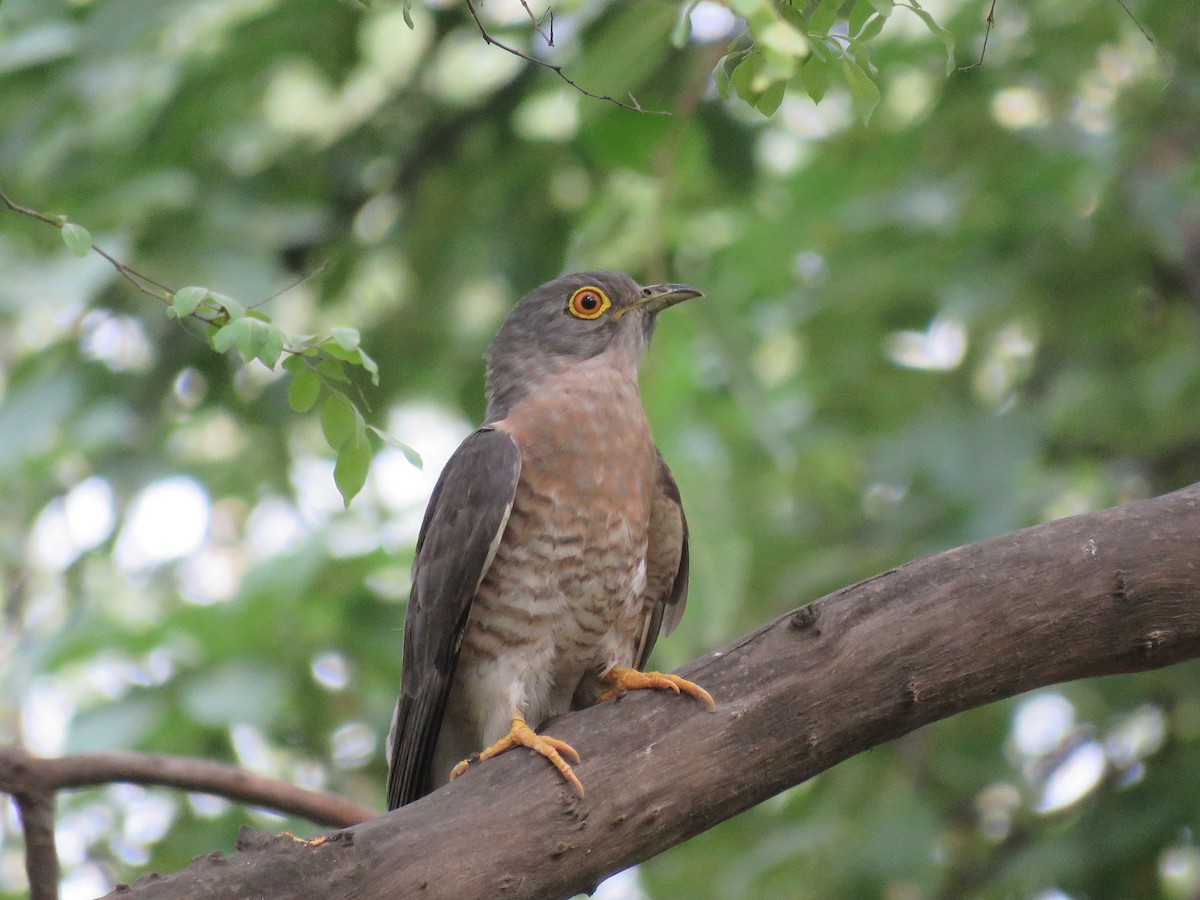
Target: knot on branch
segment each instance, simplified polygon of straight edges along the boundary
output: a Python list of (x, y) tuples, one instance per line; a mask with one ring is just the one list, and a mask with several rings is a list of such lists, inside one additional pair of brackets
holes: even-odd
[(1151, 655), (1160, 649), (1170, 635), (1168, 631), (1161, 629), (1154, 629), (1147, 632), (1140, 645), (1144, 654)]
[(1121, 601), (1126, 601), (1130, 599), (1126, 575), (1125, 570), (1118, 569), (1114, 571), (1115, 589), (1109, 593), (1114, 600)]
[(793, 631), (807, 631), (815, 635), (820, 635), (820, 629), (817, 625), (820, 615), (820, 611), (816, 603), (811, 603), (794, 612), (789, 619), (788, 628)]

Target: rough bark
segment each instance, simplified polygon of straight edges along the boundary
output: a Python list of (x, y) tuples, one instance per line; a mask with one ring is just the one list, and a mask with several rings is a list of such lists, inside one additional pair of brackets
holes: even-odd
[(528, 753), (510, 753), (470, 769), (464, 777), (418, 802), (360, 825), (317, 847), (257, 835), (246, 839), (238, 857), (203, 857), (182, 873), (118, 889), (114, 896), (148, 898), (248, 897), (413, 898), (565, 897), (589, 889), (606, 875), (648, 858), (861, 751), (949, 715), (1054, 682), (1161, 667), (1200, 655), (1200, 484), (1163, 497), (1015, 532), (907, 564), (798, 609), (680, 671), (710, 690), (719, 704), (714, 715), (688, 699), (646, 691), (560, 718), (548, 730), (583, 754), (576, 771), (589, 792), (580, 800), (543, 761)]

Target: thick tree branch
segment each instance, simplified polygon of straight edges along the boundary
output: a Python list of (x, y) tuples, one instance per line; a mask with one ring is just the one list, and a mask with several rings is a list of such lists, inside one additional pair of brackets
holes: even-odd
[(376, 815), (375, 811), (337, 795), (303, 789), (284, 781), (259, 775), (234, 766), (205, 760), (125, 751), (85, 754), (56, 758), (34, 758), (18, 748), (0, 748), (0, 791), (20, 797), (52, 796), (56, 790), (119, 783), (166, 786), (221, 796), (234, 801), (298, 816), (319, 824), (341, 827), (361, 822)]
[(466, 775), (417, 803), (372, 820), (318, 847), (268, 839), (245, 842), (241, 856), (201, 858), (183, 873), (121, 889), (113, 896), (147, 898), (323, 896), (364, 900), (389, 897), (563, 897), (588, 889), (609, 873), (648, 858), (863, 750), (955, 713), (1051, 683), (1108, 674), (1159, 668), (1200, 654), (1200, 484), (1157, 499), (1027, 529), (922, 559), (825, 597), (682, 669), (683, 674), (708, 688), (719, 702), (716, 715), (683, 698), (644, 693), (563, 717), (548, 730), (582, 752), (576, 771), (589, 792), (581, 800), (539, 759), (528, 753), (510, 753), (470, 769)]

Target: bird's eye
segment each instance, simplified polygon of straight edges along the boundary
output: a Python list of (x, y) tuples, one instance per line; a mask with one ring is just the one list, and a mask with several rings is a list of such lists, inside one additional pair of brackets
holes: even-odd
[(611, 302), (606, 294), (597, 287), (589, 286), (578, 289), (572, 296), (568, 304), (568, 312), (575, 317), (588, 320), (592, 320), (598, 318), (611, 306)]

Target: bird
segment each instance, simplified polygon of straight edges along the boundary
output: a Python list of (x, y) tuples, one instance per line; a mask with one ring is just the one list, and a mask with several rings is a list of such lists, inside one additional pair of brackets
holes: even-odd
[(704, 294), (690, 285), (671, 283), (643, 286), (623, 272), (597, 271), (560, 276), (528, 293), (510, 311), (486, 353), (486, 418), (450, 457), (433, 490), (418, 536), (403, 641), (401, 688), (387, 742), (389, 811), (411, 802), (465, 772), (470, 766), (519, 746), (547, 759), (581, 798), (586, 791), (570, 765), (581, 758), (572, 746), (538, 731), (549, 719), (635, 689), (662, 689), (692, 696), (710, 710), (717, 708), (708, 691), (676, 675), (642, 671), (660, 633), (668, 634), (682, 617), (688, 589), (689, 548), (688, 527), (676, 481), (652, 437), (638, 387), (638, 370), (661, 311)]

